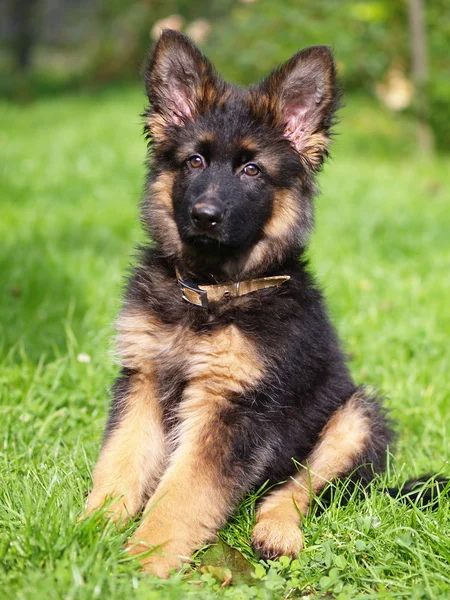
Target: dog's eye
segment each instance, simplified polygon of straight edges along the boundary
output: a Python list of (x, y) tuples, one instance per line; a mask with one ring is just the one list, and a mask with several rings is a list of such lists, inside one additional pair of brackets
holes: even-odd
[(204, 163), (202, 157), (198, 155), (192, 155), (188, 160), (189, 165), (193, 168), (198, 168), (202, 167)]
[(243, 172), (247, 175), (251, 177), (254, 177), (259, 174), (260, 170), (258, 166), (255, 164), (251, 163), (249, 164), (248, 164), (244, 167)]

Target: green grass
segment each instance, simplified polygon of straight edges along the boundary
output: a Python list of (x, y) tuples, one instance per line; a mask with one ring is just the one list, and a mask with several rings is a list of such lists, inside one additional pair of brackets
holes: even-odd
[[(450, 503), (444, 498), (435, 512), (405, 506), (377, 491), (342, 508), (336, 501), (324, 515), (315, 512), (304, 521), (305, 552), (290, 566), (285, 561), (255, 568), (255, 585), (242, 584), (217, 591), (219, 584), (210, 574), (176, 575), (165, 583), (142, 576), (120, 549), (134, 524), (121, 533), (94, 518), (77, 524), (99, 445), (108, 405), (108, 391), (117, 368), (111, 354), (112, 323), (118, 308), (122, 279), (140, 233), (137, 207), (143, 180), (144, 145), (138, 116), (145, 101), (137, 89), (111, 89), (91, 97), (84, 95), (41, 100), (27, 107), (0, 104), (1, 285), (0, 306), (0, 597), (29, 599), (228, 598), (450, 598)], [(391, 484), (424, 472), (438, 471), (450, 476), (448, 414), (450, 252), (448, 243), (450, 158), (441, 157), (427, 162), (413, 154), (413, 131), (408, 121), (391, 117), (369, 103), (349, 100), (335, 145), (334, 157), (320, 179), (322, 194), (318, 200), (317, 227), (310, 254), (329, 301), (331, 313), (345, 343), (356, 380), (380, 386), (400, 434), (386, 481)], [(248, 543), (254, 511), (254, 500), (249, 498), (221, 536), (257, 564)], [(81, 352), (90, 356), (90, 362), (79, 362)]]

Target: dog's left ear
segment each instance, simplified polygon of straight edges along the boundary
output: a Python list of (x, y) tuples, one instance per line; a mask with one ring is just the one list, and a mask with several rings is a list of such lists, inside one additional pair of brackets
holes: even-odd
[(336, 70), (332, 54), (329, 48), (324, 46), (314, 46), (303, 50), (296, 54), (287, 62), (275, 70), (261, 83), (260, 90), (269, 96), (271, 106), (275, 106), (279, 121), (284, 127), (284, 134), (298, 153), (306, 158), (313, 169), (318, 168), (326, 155), (329, 141), (329, 130), (332, 124), (334, 115), (339, 103), (339, 93), (336, 81)]

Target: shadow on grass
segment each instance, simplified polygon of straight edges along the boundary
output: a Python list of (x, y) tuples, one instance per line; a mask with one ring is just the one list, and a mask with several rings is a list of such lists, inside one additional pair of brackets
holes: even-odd
[[(0, 261), (0, 279), (3, 287), (0, 297), (0, 349), (3, 356), (15, 349), (22, 348), (29, 359), (37, 362), (43, 355), (50, 359), (66, 354), (68, 350), (68, 343), (81, 342), (88, 335), (94, 338), (110, 319), (107, 314), (109, 299), (119, 296), (119, 286), (105, 274), (102, 265), (108, 265), (110, 256), (115, 275), (121, 270), (117, 263), (119, 243), (106, 229), (87, 234), (79, 227), (67, 226), (53, 233), (50, 240), (43, 232), (32, 232), (26, 240), (4, 245)], [(15, 360), (19, 360), (20, 352), (13, 352)]]

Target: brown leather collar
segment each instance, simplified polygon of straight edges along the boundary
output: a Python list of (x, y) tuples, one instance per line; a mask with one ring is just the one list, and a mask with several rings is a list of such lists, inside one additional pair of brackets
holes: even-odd
[(291, 276), (273, 276), (242, 281), (234, 283), (207, 285), (198, 285), (182, 279), (180, 272), (176, 268), (177, 281), (181, 291), (181, 295), (183, 299), (191, 304), (207, 308), (210, 301), (219, 301), (225, 298), (242, 296), (261, 289), (265, 289), (279, 286), (289, 280)]

